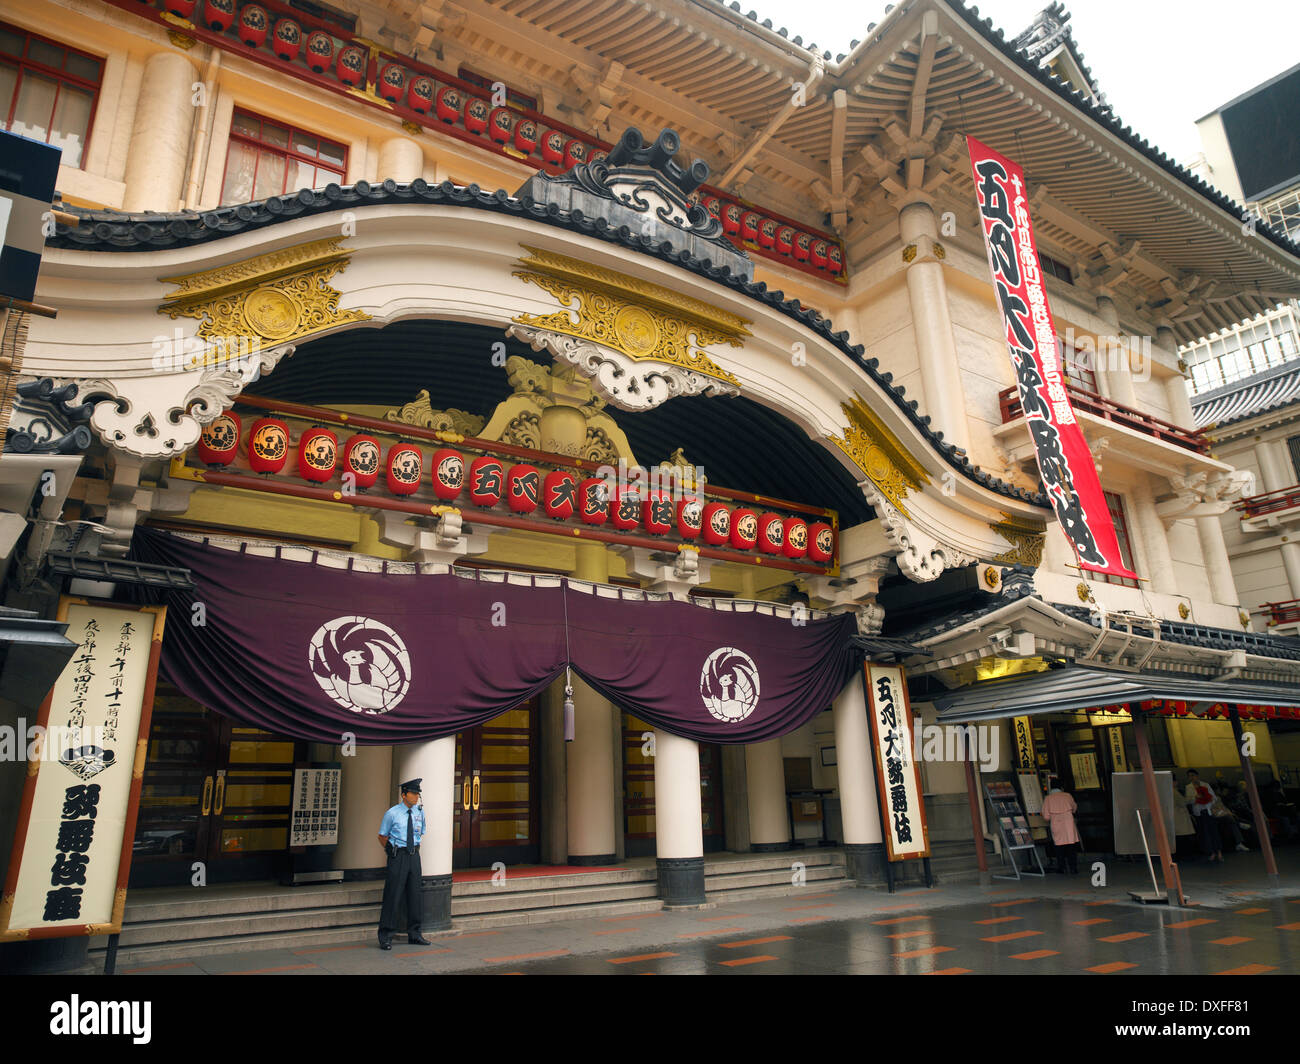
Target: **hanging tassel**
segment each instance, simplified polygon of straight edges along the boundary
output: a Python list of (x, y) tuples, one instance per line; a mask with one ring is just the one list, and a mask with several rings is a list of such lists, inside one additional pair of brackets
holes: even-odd
[(564, 742), (572, 742), (575, 738), (575, 710), (571, 680), (569, 670), (566, 666), (566, 683), (564, 691), (565, 696), (563, 705), (564, 725)]

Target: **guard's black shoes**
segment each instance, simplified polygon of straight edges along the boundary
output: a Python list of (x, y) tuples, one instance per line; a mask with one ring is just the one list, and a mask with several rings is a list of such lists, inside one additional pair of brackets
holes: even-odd
[(392, 948), (391, 942), (387, 941), (379, 941), (379, 948), (382, 950), (391, 950)]
[(418, 935), (407, 939), (410, 944), (427, 945), (432, 945), (429, 941), (421, 935)]

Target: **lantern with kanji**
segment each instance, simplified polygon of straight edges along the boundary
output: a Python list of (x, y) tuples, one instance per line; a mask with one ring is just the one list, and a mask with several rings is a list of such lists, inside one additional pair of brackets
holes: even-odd
[(485, 456), (475, 459), (471, 464), (469, 474), (469, 498), (476, 506), (491, 507), (496, 505), (501, 501), (504, 484), (504, 470), (501, 462), (494, 458)]
[(784, 555), (792, 560), (801, 558), (807, 553), (809, 540), (809, 529), (807, 523), (801, 519), (792, 517), (785, 521), (785, 540), (783, 548)]
[(803, 232), (798, 232), (795, 237), (794, 244), (794, 257), (799, 261), (808, 261), (811, 255), (811, 251), (813, 240), (810, 234)]
[(789, 256), (792, 252), (795, 232), (794, 228), (788, 225), (782, 225), (777, 228), (775, 239), (775, 248), (779, 253)]
[(758, 240), (760, 247), (770, 249), (774, 248), (775, 244), (775, 237), (778, 226), (776, 220), (769, 218), (763, 218), (759, 226), (758, 233)]
[(188, 19), (192, 14), (196, 5), (196, 0), (167, 0), (166, 7), (167, 11), (179, 17)]
[(653, 535), (665, 535), (672, 529), (674, 522), (674, 508), (672, 500), (668, 493), (661, 491), (651, 491), (642, 503), (642, 516), (645, 529)]
[(480, 98), (471, 97), (466, 100), (464, 107), (464, 126), (470, 133), (481, 133), (486, 129), (490, 110), (488, 103)]
[(270, 27), (269, 17), (265, 9), (255, 4), (248, 4), (241, 8), (240, 13), (238, 36), (241, 42), (249, 47), (254, 48), (260, 47), (265, 41)]
[(716, 219), (720, 217), (722, 207), (721, 203), (717, 197), (711, 195), (707, 195), (701, 198), (701, 204), (709, 215)]
[(294, 20), (287, 18), (280, 18), (274, 25), (272, 36), (272, 49), (276, 56), (283, 61), (290, 62), (297, 58), (302, 45), (302, 34), (300, 25)]
[(779, 554), (783, 552), (785, 527), (783, 519), (779, 515), (768, 513), (759, 517), (757, 542), (760, 552), (768, 554)]
[(831, 243), (829, 247), (827, 255), (827, 269), (834, 275), (839, 275), (843, 270), (843, 254), (841, 246), (837, 243)]
[(323, 73), (330, 65), (333, 59), (335, 47), (333, 38), (329, 34), (316, 29), (307, 36), (305, 51), (305, 61), (310, 70), (318, 74)]
[(514, 121), (513, 113), (506, 107), (496, 107), (490, 112), (488, 128), (489, 136), (494, 142), (504, 145), (510, 142), (512, 136)]
[(230, 28), (234, 21), (234, 5), (233, 0), (204, 0), (203, 17), (204, 24), (210, 29), (217, 32), (224, 32)]
[(386, 473), (386, 481), (389, 492), (399, 495), (412, 495), (418, 490), (422, 478), (423, 456), (420, 450), (413, 445), (402, 443), (390, 447)]
[(603, 525), (610, 517), (610, 493), (608, 481), (600, 477), (583, 479), (579, 489), (580, 515), (582, 523), (592, 525)]
[(621, 531), (627, 531), (634, 530), (639, 526), (642, 508), (642, 498), (638, 489), (634, 487), (625, 487), (618, 491), (615, 499), (611, 521), (613, 527)]
[(424, 76), (418, 76), (411, 79), (407, 92), (407, 106), (418, 113), (427, 115), (434, 108), (435, 84), (431, 78)]
[(224, 412), (203, 428), (197, 447), (197, 453), (200, 460), (209, 465), (225, 466), (230, 464), (236, 456), (241, 433), (241, 423), (239, 417), (232, 412)]
[(818, 239), (813, 242), (811, 249), (811, 261), (814, 266), (821, 269), (825, 269), (829, 263), (827, 258), (829, 249), (829, 245), (827, 241), (823, 239)]
[(557, 130), (552, 129), (547, 131), (542, 140), (542, 155), (544, 162), (554, 165), (558, 165), (563, 161), (565, 145), (567, 139), (564, 134)]
[(445, 86), (436, 92), (435, 114), (437, 118), (448, 124), (455, 124), (461, 113), (462, 97), (459, 90), (451, 86)]
[(435, 495), (441, 500), (448, 501), (456, 498), (460, 493), (464, 485), (464, 458), (459, 452), (449, 449), (441, 449), (433, 455), (431, 468), (432, 484)]
[(377, 89), (381, 98), (391, 103), (398, 103), (403, 100), (406, 90), (407, 75), (405, 70), (398, 63), (388, 63), (383, 66), (379, 74)]
[(584, 163), (587, 157), (588, 145), (573, 137), (566, 142), (564, 150), (564, 163), (565, 169), (571, 169), (575, 166)]
[(289, 451), (289, 432), (286, 423), (275, 418), (263, 418), (255, 422), (250, 433), (248, 451), (250, 467), (256, 472), (262, 474), (279, 473), (285, 466)]
[(359, 491), (365, 491), (376, 483), (380, 472), (381, 447), (377, 438), (364, 434), (358, 434), (351, 437), (344, 446), (342, 461), (342, 475), (345, 479), (350, 476), (352, 485)]
[(534, 512), (540, 500), (540, 472), (532, 465), (520, 464), (511, 467), (506, 478), (506, 496), (509, 507), (514, 512), (524, 514)]
[(678, 501), (676, 505), (676, 518), (677, 532), (683, 539), (692, 540), (700, 536), (702, 530), (704, 505), (699, 499), (688, 497)]
[(729, 235), (740, 234), (742, 210), (737, 204), (728, 203), (723, 207), (722, 220), (724, 232)]
[(364, 79), (367, 60), (367, 53), (365, 49), (354, 45), (349, 45), (340, 50), (336, 64), (336, 73), (340, 81), (351, 87), (355, 87)]
[(724, 504), (715, 502), (705, 504), (702, 514), (702, 535), (706, 543), (713, 546), (721, 546), (730, 542), (730, 529), (731, 525), (730, 512)]
[(547, 517), (558, 520), (564, 520), (572, 517), (577, 508), (577, 499), (578, 485), (575, 477), (570, 472), (558, 470), (546, 473), (543, 483), (543, 508)]
[(755, 545), (758, 538), (758, 516), (753, 510), (742, 508), (733, 512), (731, 520), (731, 528), (730, 541), (733, 547), (740, 550), (751, 550)]
[(524, 118), (517, 122), (514, 129), (513, 141), (515, 149), (526, 154), (531, 154), (537, 146), (538, 136), (538, 128), (536, 122), (530, 119)]
[(829, 562), (833, 556), (834, 550), (834, 530), (829, 524), (821, 523), (816, 523), (808, 528), (807, 556), (813, 561), (820, 563)]
[(761, 216), (755, 212), (751, 211), (746, 211), (742, 213), (741, 222), (741, 235), (744, 240), (753, 242), (757, 240), (758, 236), (758, 227), (761, 221)]
[(337, 437), (332, 431), (320, 426), (315, 426), (301, 433), (298, 451), (298, 474), (308, 481), (321, 482), (329, 480), (334, 474), (338, 461), (338, 444)]

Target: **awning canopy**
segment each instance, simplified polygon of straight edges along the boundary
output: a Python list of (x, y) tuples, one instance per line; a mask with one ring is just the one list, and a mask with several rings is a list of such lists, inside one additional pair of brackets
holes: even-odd
[(940, 723), (960, 723), (1128, 704), (1134, 711), (1147, 701), (1184, 702), (1191, 713), (1221, 704), (1300, 708), (1300, 686), (1186, 678), (1175, 675), (1127, 672), (1081, 665), (1071, 665), (1045, 672), (982, 683), (933, 697)]

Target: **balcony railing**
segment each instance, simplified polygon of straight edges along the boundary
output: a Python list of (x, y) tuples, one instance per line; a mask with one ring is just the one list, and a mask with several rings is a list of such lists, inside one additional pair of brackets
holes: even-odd
[(1242, 512), (1246, 518), (1252, 518), (1267, 514), (1300, 507), (1300, 484), (1280, 490), (1248, 497), (1234, 504), (1234, 508)]
[[(1068, 383), (1066, 386), (1073, 408), (1166, 442), (1200, 454), (1209, 454), (1210, 445), (1204, 434), (1205, 430), (1187, 430), (1157, 417), (1128, 407)], [(1007, 423), (1023, 416), (1018, 387), (1012, 386), (999, 393), (1002, 422)]]
[(1284, 624), (1300, 622), (1300, 599), (1269, 602), (1263, 604), (1260, 612), (1267, 612), (1269, 616), (1268, 626), (1272, 627)]

